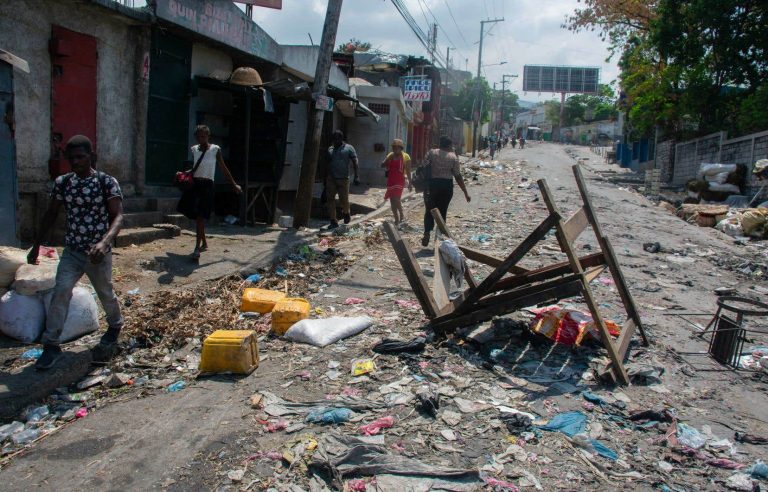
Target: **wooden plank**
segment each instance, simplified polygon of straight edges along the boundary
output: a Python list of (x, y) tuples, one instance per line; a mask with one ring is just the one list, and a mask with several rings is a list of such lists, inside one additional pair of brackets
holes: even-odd
[(576, 281), (581, 281), (581, 276), (576, 274), (571, 274), (567, 276), (532, 285), (526, 285), (510, 291), (505, 292), (492, 296), (488, 296), (478, 301), (476, 305), (480, 307), (490, 304), (501, 302), (505, 302), (540, 291), (558, 287)]
[[(459, 246), (459, 247), (468, 259), (496, 268), (502, 264), (504, 260), (487, 254), (488, 253), (464, 246)], [(509, 271), (516, 274), (522, 274), (527, 272), (530, 270), (515, 265)]]
[[(433, 217), (436, 225), (439, 231), (450, 239), (455, 241), (454, 237), (448, 228), (441, 214), (440, 213), (439, 209), (435, 208), (430, 211)], [(468, 284), (471, 289), (477, 287), (477, 282), (474, 277), (468, 265), (465, 265), (464, 277)]]
[(607, 237), (603, 235), (601, 226), (595, 214), (582, 172), (579, 165), (574, 165), (572, 169), (584, 204), (583, 208), (591, 225), (601, 249), (605, 255), (606, 262), (614, 280), (621, 299), (629, 318), (633, 320), (640, 332), (644, 345), (648, 347), (649, 343), (642, 322), (632, 296), (627, 286), (626, 282), (611, 244)]
[(591, 283), (595, 279), (601, 275), (606, 268), (605, 264), (598, 266), (587, 269), (584, 273), (585, 279), (587, 283)]
[(580, 207), (578, 211), (573, 214), (563, 225), (564, 232), (567, 239), (572, 244), (586, 228), (589, 224), (584, 207)]
[(612, 275), (617, 289), (628, 316), (640, 332), (642, 340), (644, 346), (649, 346), (649, 342), (646, 335), (640, 316), (635, 304), (634, 299), (626, 284), (625, 278), (616, 258), (611, 242), (605, 236), (602, 241), (607, 265)]
[[(629, 385), (629, 378), (623, 365), (622, 359), (617, 351), (606, 325), (599, 311), (598, 306), (592, 294), (589, 284), (586, 280), (582, 267), (576, 254), (566, 236), (563, 229), (563, 221), (560, 217), (555, 224), (557, 237), (560, 244), (567, 256), (573, 272), (582, 276), (582, 295), (601, 336), (601, 340), (609, 355), (617, 381), (624, 385)], [(559, 212), (546, 182), (543, 178), (538, 183), (546, 205), (551, 214), (559, 217)], [(587, 213), (590, 213), (585, 202), (584, 208)]]
[(573, 281), (571, 283), (535, 292), (528, 295), (504, 302), (492, 303), (480, 309), (461, 315), (454, 314), (434, 319), (431, 323), (432, 329), (438, 334), (444, 334), (458, 327), (467, 326), (489, 320), (496, 316), (504, 315), (522, 308), (555, 301), (562, 298), (578, 295), (581, 290), (581, 281)]
[(634, 320), (628, 319), (623, 325), (621, 329), (621, 333), (619, 337), (618, 344), (618, 350), (621, 355), (623, 359), (627, 352), (630, 343), (636, 330), (636, 326)]
[(417, 262), (409, 246), (400, 236), (396, 229), (387, 221), (385, 221), (383, 227), (394, 249), (414, 293), (419, 301), (424, 313), (428, 318), (433, 319), (437, 316), (439, 312), (433, 296)]
[[(530, 283), (544, 281), (555, 277), (573, 273), (569, 261), (564, 261), (535, 270), (531, 270), (526, 273), (505, 278), (501, 280), (493, 287), (492, 291), (499, 291), (513, 288)], [(593, 253), (579, 259), (583, 269), (605, 264), (603, 253)]]
[(457, 308), (457, 312), (467, 312), (473, 304), (490, 292), (494, 285), (506, 275), (512, 267), (526, 255), (534, 245), (544, 237), (560, 219), (559, 215), (551, 213), (504, 261), (503, 263), (484, 279), (478, 287), (469, 292), (464, 302)]

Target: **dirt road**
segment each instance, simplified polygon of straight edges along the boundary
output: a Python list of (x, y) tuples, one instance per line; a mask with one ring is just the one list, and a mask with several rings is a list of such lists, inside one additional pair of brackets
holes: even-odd
[[(589, 490), (648, 489), (662, 484), (687, 490), (721, 490), (733, 472), (665, 446), (666, 422), (644, 430), (625, 423), (630, 411), (673, 409), (678, 421), (733, 442), (734, 429), (766, 437), (768, 431), (764, 381), (754, 373), (728, 371), (705, 356), (706, 344), (693, 334), (693, 327), (674, 312), (715, 312), (714, 288), (732, 285), (746, 295), (758, 280), (715, 265), (755, 252), (712, 229), (703, 229), (686, 223), (637, 194), (620, 188), (587, 170), (588, 184), (606, 235), (611, 238), (653, 344), (648, 350), (633, 344), (632, 358), (664, 369), (661, 384), (611, 388), (594, 381), (589, 364), (603, 353), (594, 345), (573, 349), (555, 346), (497, 321), (487, 343), (479, 345), (454, 341), (429, 346), (419, 356), (378, 356), (376, 372), (357, 378), (348, 373), (354, 358), (371, 357), (370, 348), (383, 337), (409, 339), (419, 333), (426, 318), (412, 306), (413, 296), (391, 248), (379, 233), (349, 236), (336, 246), (353, 261), (339, 276), (317, 273), (323, 279), (302, 292), (323, 315), (370, 315), (376, 320), (375, 326), (355, 338), (321, 349), (264, 337), (259, 344), (264, 361), (255, 373), (245, 378), (223, 377), (193, 381), (181, 392), (127, 390), (124, 395), (48, 437), (0, 471), (5, 490), (61, 489), (146, 490), (152, 488), (183, 490), (242, 489), (306, 490), (311, 487), (304, 461), (333, 429), (312, 424), (291, 434), (266, 430), (283, 419), (247, 405), (249, 395), (266, 390), (291, 401), (328, 401), (351, 395), (378, 402), (401, 398), (406, 404), (356, 413), (351, 422), (335, 428), (342, 434), (359, 435), (358, 427), (386, 414), (395, 416), (395, 426), (385, 432), (386, 450), (399, 456), (415, 458), (433, 465), (482, 471), (482, 476), (511, 481), (522, 487)], [(471, 204), (456, 191), (447, 222), (460, 241), (499, 255), (507, 253), (547, 215), (534, 180), (546, 178), (563, 212), (573, 212), (580, 204), (570, 168), (575, 162), (561, 146), (534, 143), (524, 150), (502, 150), (500, 169), (482, 168), (470, 183)], [(587, 413), (590, 434), (618, 453), (618, 461), (584, 454), (560, 434), (546, 431), (529, 440), (512, 437), (499, 418), (498, 405), (516, 407), (546, 420), (569, 410)], [(420, 249), (422, 205), (418, 196), (406, 205), (409, 221), (408, 236), (425, 271), (432, 270), (431, 249)], [(442, 394), (438, 420), (413, 410), (414, 393), (428, 383)], [(594, 287), (606, 318), (620, 320), (620, 303), (611, 282), (595, 281)], [(762, 446), (737, 444), (733, 455), (717, 447), (716, 456), (746, 465), (768, 457)], [(521, 263), (533, 267), (563, 259), (551, 239)], [(608, 406), (586, 409), (580, 391), (587, 389), (603, 398)], [(587, 230), (577, 242), (578, 249), (595, 249), (594, 239)], [(649, 254), (642, 249), (645, 242), (660, 242), (663, 251)], [(300, 426), (302, 415), (287, 415), (285, 424)], [(525, 321), (531, 316), (519, 312), (513, 318)], [(594, 159), (586, 149), (576, 149), (578, 154)], [(259, 453), (276, 451), (277, 459)]]

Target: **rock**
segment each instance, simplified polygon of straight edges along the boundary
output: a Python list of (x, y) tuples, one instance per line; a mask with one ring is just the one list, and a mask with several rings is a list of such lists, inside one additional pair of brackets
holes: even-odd
[(658, 461), (656, 466), (660, 469), (659, 470), (665, 473), (670, 473), (674, 468), (674, 467), (671, 463), (664, 461)]
[(115, 373), (108, 379), (104, 383), (105, 386), (109, 388), (118, 388), (126, 385), (131, 380), (131, 376), (127, 374), (123, 373)]
[(239, 482), (243, 479), (245, 474), (245, 470), (241, 469), (236, 469), (228, 471), (227, 476), (228, 478), (234, 482)]
[(457, 439), (456, 433), (452, 430), (449, 429), (445, 429), (440, 431), (442, 437), (448, 441), (456, 441)]
[(454, 426), (461, 422), (462, 418), (461, 414), (449, 410), (445, 410), (440, 417), (445, 423), (451, 426)]
[(81, 390), (86, 389), (99, 384), (107, 380), (109, 376), (105, 375), (99, 375), (95, 376), (89, 377), (81, 381), (77, 384), (77, 388)]

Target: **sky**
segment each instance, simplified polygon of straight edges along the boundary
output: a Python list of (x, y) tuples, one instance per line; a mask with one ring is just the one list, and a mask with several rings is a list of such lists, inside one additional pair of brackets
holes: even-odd
[[(445, 58), (446, 48), (451, 46), (452, 67), (476, 72), (481, 20), (504, 18), (504, 22), (486, 25), (483, 55), (483, 74), (492, 86), (495, 81), (500, 89), (502, 75), (520, 75), (509, 85), (523, 101), (541, 101), (556, 97), (551, 94), (522, 93), (522, 74), (524, 64), (572, 65), (601, 67), (601, 83), (608, 83), (617, 78), (618, 70), (615, 61), (607, 62), (607, 45), (593, 32), (573, 33), (560, 27), (564, 20), (579, 4), (577, 0), (403, 0), (411, 14), (424, 32), (429, 32), (428, 24), (438, 21), (438, 50)], [(390, 0), (346, 0), (343, 4), (336, 45), (354, 38), (371, 43), (373, 48), (392, 53), (428, 56), (427, 52), (402, 18)], [(254, 20), (280, 44), (309, 44), (311, 37), (315, 44), (319, 44), (328, 0), (283, 0), (283, 10), (254, 7)]]

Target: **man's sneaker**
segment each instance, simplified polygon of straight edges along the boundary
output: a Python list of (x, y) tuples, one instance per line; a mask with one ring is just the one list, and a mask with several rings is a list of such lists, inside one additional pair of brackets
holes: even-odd
[(427, 247), (429, 244), (430, 238), (430, 234), (425, 232), (422, 238), (421, 243), (423, 247)]
[(36, 370), (47, 370), (54, 366), (57, 361), (62, 355), (62, 351), (60, 347), (53, 345), (45, 345), (43, 352), (35, 364)]
[(329, 230), (337, 229), (339, 226), (338, 222), (336, 221), (331, 221), (328, 227)]
[(344, 214), (343, 216), (343, 220), (344, 224), (349, 224), (351, 220), (351, 215), (349, 214)]

